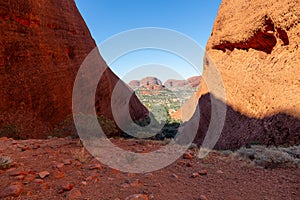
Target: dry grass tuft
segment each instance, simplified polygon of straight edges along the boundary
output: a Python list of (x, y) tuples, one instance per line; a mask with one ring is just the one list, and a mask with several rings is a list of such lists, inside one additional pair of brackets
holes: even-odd
[(2, 157), (0, 157), (0, 170), (9, 169), (11, 166), (13, 161), (10, 157), (4, 156)]
[(236, 151), (231, 153), (230, 157), (234, 159), (245, 160), (245, 161), (254, 162), (255, 164), (265, 168), (288, 167), (292, 166), (300, 168), (300, 146), (285, 147), (267, 147), (259, 145), (254, 145), (249, 148), (247, 148), (243, 147)]
[(77, 160), (82, 163), (86, 163), (89, 162), (90, 158), (90, 156), (86, 153), (85, 148), (82, 147), (81, 149), (72, 151), (73, 158), (76, 160)]

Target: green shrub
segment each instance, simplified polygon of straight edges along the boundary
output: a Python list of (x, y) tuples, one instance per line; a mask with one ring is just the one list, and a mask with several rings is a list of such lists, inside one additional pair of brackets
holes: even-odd
[[(48, 136), (57, 137), (61, 137), (70, 136), (74, 138), (78, 138), (78, 134), (76, 128), (82, 132), (86, 132), (85, 131), (84, 129), (88, 128), (89, 129), (95, 129), (96, 132), (96, 124), (92, 124), (94, 116), (90, 115), (82, 114), (78, 114), (75, 116), (79, 118), (79, 122), (76, 127), (75, 127), (73, 119), (73, 115), (68, 117), (58, 125), (56, 127), (52, 132), (48, 134)], [(104, 132), (108, 137), (116, 135), (117, 132), (118, 134), (118, 130), (116, 125), (114, 121), (107, 118), (103, 116), (98, 116), (97, 119), (101, 127)], [(86, 123), (92, 123), (88, 125)]]
[(100, 116), (98, 116), (98, 121), (102, 129), (107, 137), (112, 137), (114, 136), (119, 132), (116, 125), (114, 121), (105, 117), (102, 115)]
[(0, 137), (5, 137), (17, 139), (25, 139), (23, 138), (22, 137), (23, 130), (21, 126), (18, 126), (14, 124), (10, 124), (5, 126), (0, 130)]
[(300, 146), (286, 147), (288, 148), (282, 147), (270, 147), (268, 148), (264, 146), (260, 145), (254, 145), (250, 147), (252, 148), (247, 148), (243, 147), (234, 153), (236, 157), (252, 161), (258, 165), (265, 168), (272, 168), (288, 166), (292, 166), (299, 167), (299, 159), (298, 159), (300, 155)]

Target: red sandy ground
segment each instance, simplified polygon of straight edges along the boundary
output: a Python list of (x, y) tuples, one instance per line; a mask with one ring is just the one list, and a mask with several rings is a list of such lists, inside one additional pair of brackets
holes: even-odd
[[(233, 160), (218, 152), (211, 152), (207, 158), (201, 160), (195, 157), (191, 159), (181, 158), (170, 166), (155, 172), (144, 174), (133, 174), (123, 173), (103, 165), (95, 166), (99, 169), (89, 169), (94, 164), (98, 164), (97, 160), (88, 155), (89, 160), (83, 163), (76, 160), (76, 153), (82, 149), (78, 140), (66, 139), (33, 140), (19, 141), (1, 138), (0, 143), (0, 156), (10, 156), (15, 162), (12, 169), (0, 171), (0, 193), (4, 194), (5, 189), (13, 184), (17, 185), (23, 190), (18, 197), (7, 197), (2, 199), (85, 199), (122, 200), (134, 194), (144, 194), (143, 199), (174, 200), (172, 199), (187, 200), (210, 199), (217, 200), (221, 199), (240, 200), (295, 200), (300, 198), (300, 169), (290, 168), (262, 169), (240, 160)], [(152, 150), (161, 146), (160, 142), (141, 142), (133, 140), (113, 140), (119, 146), (136, 151), (141, 150)], [(191, 175), (200, 170), (207, 170), (207, 175), (192, 178)], [(46, 171), (51, 174), (43, 179), (39, 179), (38, 172)], [(63, 185), (69, 191), (64, 192)], [(190, 150), (192, 154), (196, 151)]]

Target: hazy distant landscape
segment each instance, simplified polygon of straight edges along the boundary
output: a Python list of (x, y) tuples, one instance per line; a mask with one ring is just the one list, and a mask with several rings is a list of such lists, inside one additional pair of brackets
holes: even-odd
[[(129, 83), (129, 85), (135, 92), (140, 101), (151, 111), (156, 113), (156, 119), (160, 122), (166, 120), (164, 115), (167, 113), (167, 119), (171, 120), (171, 114), (175, 112), (182, 107), (183, 104), (199, 89), (201, 77), (193, 77), (189, 79), (185, 80), (167, 80), (164, 84), (158, 79), (154, 77), (147, 77), (141, 80), (134, 80)], [(163, 114), (159, 114), (160, 111)]]

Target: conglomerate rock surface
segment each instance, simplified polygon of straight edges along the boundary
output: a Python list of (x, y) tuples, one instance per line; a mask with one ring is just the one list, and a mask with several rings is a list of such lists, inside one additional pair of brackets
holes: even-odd
[(260, 143), (272, 145), (293, 144), (300, 142), (300, 61), (300, 2), (296, 0), (271, 1), (257, 0), (252, 1), (244, 0), (223, 0), (214, 25), (211, 36), (206, 47), (207, 53), (205, 61), (204, 76), (202, 86), (210, 79), (205, 74), (211, 67), (216, 66), (222, 78), (226, 94), (226, 100), (219, 97), (218, 91), (213, 89), (202, 89), (201, 97), (199, 103), (201, 119), (200, 120), (197, 141), (202, 143), (210, 122), (211, 110), (211, 98), (216, 98), (220, 104), (226, 104), (227, 110), (224, 128), (215, 148), (235, 148), (252, 143)]
[[(92, 37), (73, 0), (56, 0), (52, 1), (44, 0), (37, 1), (33, 0), (6, 0), (0, 2), (0, 82), (1, 86), (0, 93), (0, 127), (3, 134), (10, 132), (20, 132), (20, 138), (30, 137), (41, 138), (53, 130), (56, 125), (65, 121), (72, 113), (72, 93), (74, 81), (78, 70), (80, 66), (86, 57), (96, 46)], [(99, 115), (102, 115), (108, 119), (112, 119), (110, 104), (112, 91), (116, 83), (120, 79), (108, 68), (104, 73), (98, 86), (96, 97), (96, 108)], [(130, 111), (134, 119), (140, 119), (148, 112), (140, 103), (134, 95), (131, 102)], [(101, 59), (101, 66), (106, 67), (105, 60)], [(124, 83), (122, 87), (126, 87)]]

